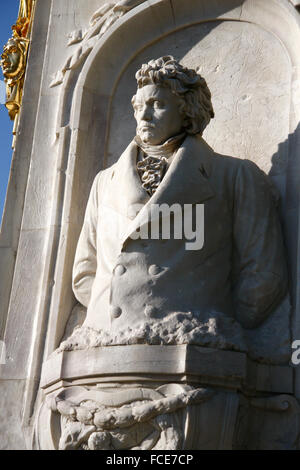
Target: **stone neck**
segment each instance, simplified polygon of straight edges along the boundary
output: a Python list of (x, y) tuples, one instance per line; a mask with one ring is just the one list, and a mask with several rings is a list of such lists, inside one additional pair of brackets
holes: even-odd
[(135, 141), (138, 146), (143, 152), (146, 155), (150, 157), (158, 158), (162, 159), (163, 157), (169, 159), (180, 146), (185, 138), (187, 133), (181, 133), (180, 135), (174, 136), (170, 138), (164, 143), (160, 145), (150, 145), (142, 142), (139, 136), (135, 136)]

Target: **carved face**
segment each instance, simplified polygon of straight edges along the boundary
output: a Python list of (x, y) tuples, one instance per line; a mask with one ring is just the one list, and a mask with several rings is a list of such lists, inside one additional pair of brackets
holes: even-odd
[(22, 52), (18, 44), (14, 39), (10, 39), (4, 47), (4, 51), (1, 56), (1, 64), (3, 71), (4, 77), (11, 78), (17, 75), (21, 71), (23, 62), (22, 57)]
[(143, 142), (152, 145), (160, 145), (173, 136), (177, 135), (183, 130), (183, 117), (180, 111), (180, 99), (168, 88), (150, 84), (138, 89), (138, 90), (133, 102), (134, 112), (135, 118), (137, 122), (137, 134)]

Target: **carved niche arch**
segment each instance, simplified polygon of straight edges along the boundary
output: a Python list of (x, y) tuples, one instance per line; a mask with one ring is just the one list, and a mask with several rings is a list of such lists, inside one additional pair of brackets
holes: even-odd
[[(169, 0), (151, 0), (143, 2), (119, 18), (101, 35), (95, 25), (91, 43), (86, 44), (78, 54), (73, 69), (70, 62), (63, 78), (57, 125), (57, 138), (59, 142), (59, 158), (66, 175), (58, 174), (57, 189), (62, 194), (61, 203), (55, 209), (55, 218), (59, 221), (56, 247), (49, 247), (56, 260), (55, 285), (52, 290), (45, 357), (57, 347), (63, 334), (68, 317), (75, 303), (71, 288), (71, 276), (74, 254), (83, 218), (86, 202), (93, 179), (98, 171), (107, 165), (113, 102), (123, 76), (137, 57), (154, 45), (175, 33), (196, 25), (208, 25), (208, 33), (214, 30), (214, 24), (223, 24), (229, 22), (256, 27), (276, 38), (276, 42), (281, 45), (289, 63), (291, 79), (290, 86), (289, 121), (288, 134), (294, 135), (288, 145), (289, 163), (284, 173), (275, 178), (286, 200), (287, 213), (286, 217), (288, 244), (291, 252), (295, 253), (295, 241), (288, 238), (292, 231), (298, 233), (298, 205), (296, 201), (298, 179), (293, 176), (299, 168), (299, 163), (295, 157), (299, 135), (298, 124), (300, 120), (299, 96), (300, 92), (300, 57), (297, 49), (300, 42), (300, 29), (297, 14), (287, 0), (224, 0)], [(294, 276), (294, 305), (298, 303), (296, 278)], [(293, 274), (298, 260), (294, 259), (291, 269)], [(290, 178), (289, 186), (286, 191), (286, 177)]]

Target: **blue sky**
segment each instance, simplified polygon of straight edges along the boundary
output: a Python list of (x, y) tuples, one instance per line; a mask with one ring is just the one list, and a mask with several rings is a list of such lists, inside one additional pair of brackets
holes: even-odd
[[(8, 113), (1, 99), (0, 108), (0, 220), (1, 222), (9, 175), (12, 154), (11, 146), (12, 142), (12, 135), (13, 123), (9, 118)], [(1, 54), (4, 45), (12, 34), (11, 27), (17, 20), (19, 5), (19, 0), (1, 0), (0, 31), (0, 48)], [(0, 80), (3, 81), (2, 71), (0, 68)]]

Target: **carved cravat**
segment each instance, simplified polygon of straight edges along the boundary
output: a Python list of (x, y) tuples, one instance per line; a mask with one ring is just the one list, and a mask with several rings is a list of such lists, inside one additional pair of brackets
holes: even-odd
[(167, 160), (165, 157), (159, 158), (148, 156), (141, 161), (137, 163), (137, 168), (142, 182), (142, 186), (151, 196), (155, 192), (163, 178), (167, 167)]
[(140, 150), (139, 155), (140, 161), (137, 162), (137, 169), (141, 179), (142, 186), (151, 196), (155, 193), (165, 174), (170, 163), (170, 160), (183, 141), (186, 135), (184, 133), (171, 138), (161, 145), (153, 146), (144, 144), (137, 136), (135, 140)]

